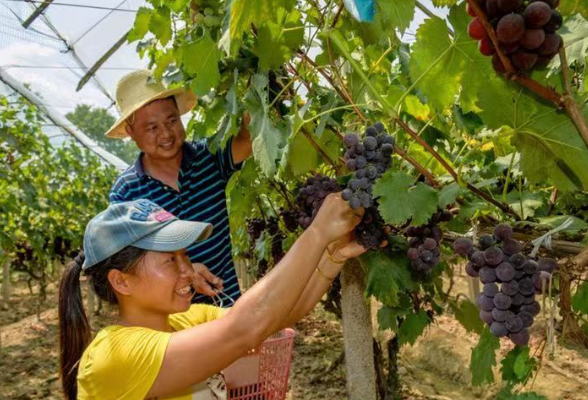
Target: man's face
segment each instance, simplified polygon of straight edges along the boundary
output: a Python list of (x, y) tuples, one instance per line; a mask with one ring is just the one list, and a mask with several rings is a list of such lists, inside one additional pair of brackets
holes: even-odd
[(185, 139), (185, 131), (181, 121), (179, 111), (173, 99), (168, 98), (154, 101), (136, 111), (132, 123), (127, 125), (127, 132), (143, 153), (150, 158), (163, 160), (176, 158), (180, 153)]

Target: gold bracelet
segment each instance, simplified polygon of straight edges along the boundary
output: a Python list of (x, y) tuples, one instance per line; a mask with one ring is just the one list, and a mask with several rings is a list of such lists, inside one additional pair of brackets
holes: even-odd
[(331, 282), (337, 277), (330, 277), (323, 272), (318, 265), (316, 268), (316, 270), (319, 274), (320, 275), (326, 279), (330, 282)]

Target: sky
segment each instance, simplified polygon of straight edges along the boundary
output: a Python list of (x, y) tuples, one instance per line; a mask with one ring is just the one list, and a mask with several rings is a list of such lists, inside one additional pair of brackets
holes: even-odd
[[(116, 108), (112, 106), (112, 100), (102, 91), (97, 83), (92, 80), (80, 91), (76, 93), (76, 87), (83, 74), (80, 67), (62, 43), (40, 18), (35, 21), (29, 30), (23, 29), (17, 17), (25, 20), (33, 10), (32, 5), (21, 0), (0, 0), (0, 66), (19, 81), (30, 84), (33, 91), (41, 95), (47, 105), (63, 115), (73, 110), (77, 104), (84, 103), (102, 107), (110, 107), (110, 111), (117, 117)], [(57, 0), (47, 10), (46, 15), (58, 32), (66, 38), (85, 65), (89, 67), (98, 59), (133, 25), (135, 12), (113, 11), (75, 7), (71, 5), (96, 5), (124, 10), (136, 10), (146, 2), (141, 0)], [(103, 66), (97, 75), (105, 90), (113, 99), (118, 79), (125, 74), (135, 69), (147, 67), (146, 61), (140, 59), (135, 50), (136, 43), (123, 45)], [(426, 16), (418, 9), (414, 21), (404, 37), (405, 41), (412, 41), (418, 27)], [(430, 0), (422, 0), (423, 4), (433, 10)], [(443, 15), (447, 13), (443, 10), (436, 9), (436, 14)], [(64, 6), (56, 3), (70, 5)]]

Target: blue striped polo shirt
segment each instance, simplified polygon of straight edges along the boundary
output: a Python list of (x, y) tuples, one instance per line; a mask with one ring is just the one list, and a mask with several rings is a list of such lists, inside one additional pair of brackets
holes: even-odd
[[(142, 153), (135, 162), (117, 178), (110, 192), (110, 202), (114, 203), (139, 199), (149, 199), (183, 220), (207, 222), (215, 226), (211, 237), (188, 248), (187, 253), (192, 262), (205, 264), (212, 273), (224, 280), (224, 292), (235, 300), (242, 296), (233, 262), (225, 190), (229, 178), (241, 165), (233, 165), (230, 140), (224, 151), (219, 150), (216, 154), (210, 153), (204, 141), (184, 143), (178, 182), (179, 192), (145, 173), (141, 161)], [(213, 303), (212, 298), (197, 293), (192, 302)], [(230, 302), (225, 299), (225, 305)]]

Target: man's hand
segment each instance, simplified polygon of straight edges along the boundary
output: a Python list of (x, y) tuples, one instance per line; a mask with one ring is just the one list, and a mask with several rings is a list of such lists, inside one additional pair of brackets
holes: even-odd
[(193, 263), (192, 266), (194, 270), (193, 280), (192, 284), (196, 292), (202, 294), (212, 297), (216, 296), (218, 292), (223, 290), (223, 280), (217, 277), (209, 271), (209, 270), (205, 265), (198, 263)]

